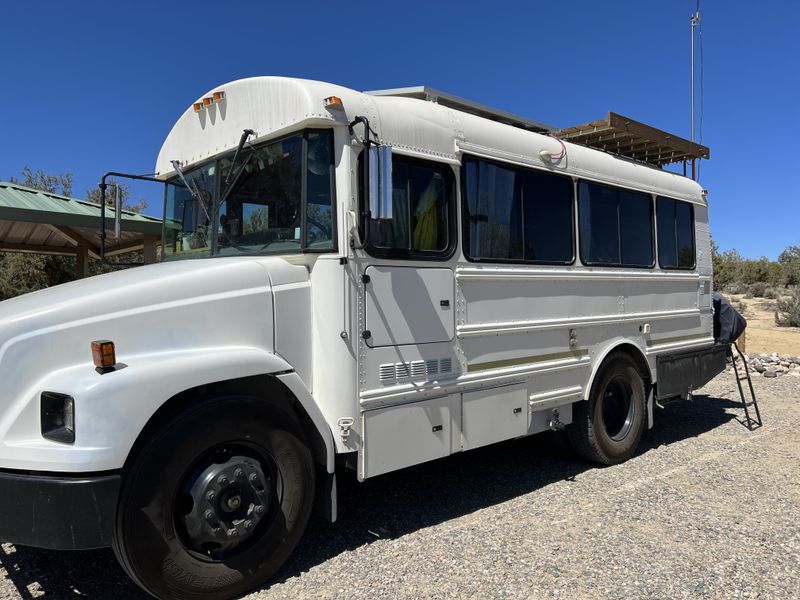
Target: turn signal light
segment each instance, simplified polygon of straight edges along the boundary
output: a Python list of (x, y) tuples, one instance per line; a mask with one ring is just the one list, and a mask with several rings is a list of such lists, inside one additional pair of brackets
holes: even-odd
[(114, 342), (109, 340), (98, 340), (91, 343), (93, 359), (95, 366), (100, 369), (107, 369), (112, 368), (116, 364), (115, 349)]
[(212, 94), (214, 102), (219, 102), (225, 98), (225, 92), (223, 91), (217, 91)]
[(343, 105), (342, 101), (339, 97), (335, 96), (331, 96), (324, 99), (324, 105), (326, 108), (337, 109), (343, 109)]
[(195, 112), (199, 112), (203, 109), (203, 105), (202, 102), (197, 102), (193, 104), (193, 108)]
[(210, 106), (213, 102), (213, 98), (211, 97), (204, 97), (202, 100), (203, 105), (206, 107)]

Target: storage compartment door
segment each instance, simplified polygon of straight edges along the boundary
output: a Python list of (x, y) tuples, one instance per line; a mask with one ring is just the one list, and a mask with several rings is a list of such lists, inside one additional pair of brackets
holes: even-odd
[(444, 268), (432, 268), (369, 266), (364, 273), (370, 278), (366, 286), (366, 327), (370, 334), (366, 341), (370, 347), (418, 344), (450, 341), (454, 336), (455, 321), (454, 312), (454, 278), (452, 270)]
[(363, 412), (365, 441), (359, 463), (359, 477), (363, 479), (449, 455), (454, 445), (457, 449), (460, 445), (460, 396), (456, 394), (443, 397), (392, 407)]
[(462, 428), (463, 450), (473, 449), (496, 442), (526, 435), (528, 427), (528, 395), (526, 386), (516, 385), (486, 390), (464, 393), (462, 408), (463, 419)]

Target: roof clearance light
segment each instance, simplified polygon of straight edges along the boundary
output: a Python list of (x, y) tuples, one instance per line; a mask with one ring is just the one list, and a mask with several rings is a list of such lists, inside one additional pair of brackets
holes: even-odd
[(343, 105), (342, 101), (339, 97), (335, 96), (331, 96), (324, 99), (324, 105), (326, 108), (333, 109), (343, 110)]
[(91, 343), (93, 362), (98, 369), (112, 369), (116, 363), (115, 350), (114, 342), (109, 340), (96, 340)]
[(200, 112), (203, 108), (203, 103), (201, 102), (197, 102), (193, 104), (194, 113), (195, 112)]
[(220, 101), (225, 99), (225, 92), (223, 91), (216, 91), (218, 92), (213, 92), (212, 97), (213, 95), (213, 100), (216, 102), (220, 102)]
[(202, 102), (205, 107), (206, 107), (210, 106), (213, 102), (213, 98), (211, 97), (206, 97), (202, 99)]

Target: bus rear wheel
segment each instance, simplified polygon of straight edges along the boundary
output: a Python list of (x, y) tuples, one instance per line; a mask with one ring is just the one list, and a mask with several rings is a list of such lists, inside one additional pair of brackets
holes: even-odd
[(294, 415), (283, 405), (249, 397), (224, 397), (199, 400), (192, 408), (176, 413), (161, 424), (131, 460), (123, 475), (113, 547), (121, 566), (138, 585), (154, 596), (165, 600), (225, 600), (243, 595), (272, 576), (296, 547), (310, 516), (314, 494), (314, 466)]
[(567, 427), (570, 444), (578, 455), (585, 459), (605, 465), (618, 464), (632, 457), (637, 448), (644, 428), (646, 404), (645, 399), (645, 386), (636, 364), (631, 357), (623, 353), (615, 353), (608, 358), (593, 383), (588, 401), (578, 403), (573, 406), (573, 423)]

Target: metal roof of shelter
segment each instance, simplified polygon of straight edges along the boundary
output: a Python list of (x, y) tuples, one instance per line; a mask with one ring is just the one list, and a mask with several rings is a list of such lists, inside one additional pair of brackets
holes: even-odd
[(553, 135), (563, 140), (583, 145), (659, 166), (684, 161), (702, 158), (709, 159), (711, 153), (709, 148), (610, 111), (607, 118), (580, 125), (554, 131)]
[(426, 86), (409, 87), (370, 91), (364, 93), (377, 96), (404, 97), (425, 100), (464, 112), (523, 129), (543, 133), (555, 130), (555, 127), (502, 110), (456, 96), (452, 94)]
[[(80, 250), (97, 257), (99, 253), (99, 233), (101, 228), (100, 205), (61, 195), (46, 192), (7, 182), (0, 181), (0, 251), (43, 253), (47, 254), (78, 255)], [(160, 243), (162, 220), (129, 211), (123, 211), (121, 236), (114, 240), (113, 231), (114, 207), (106, 207), (106, 256), (142, 249), (146, 244)]]

